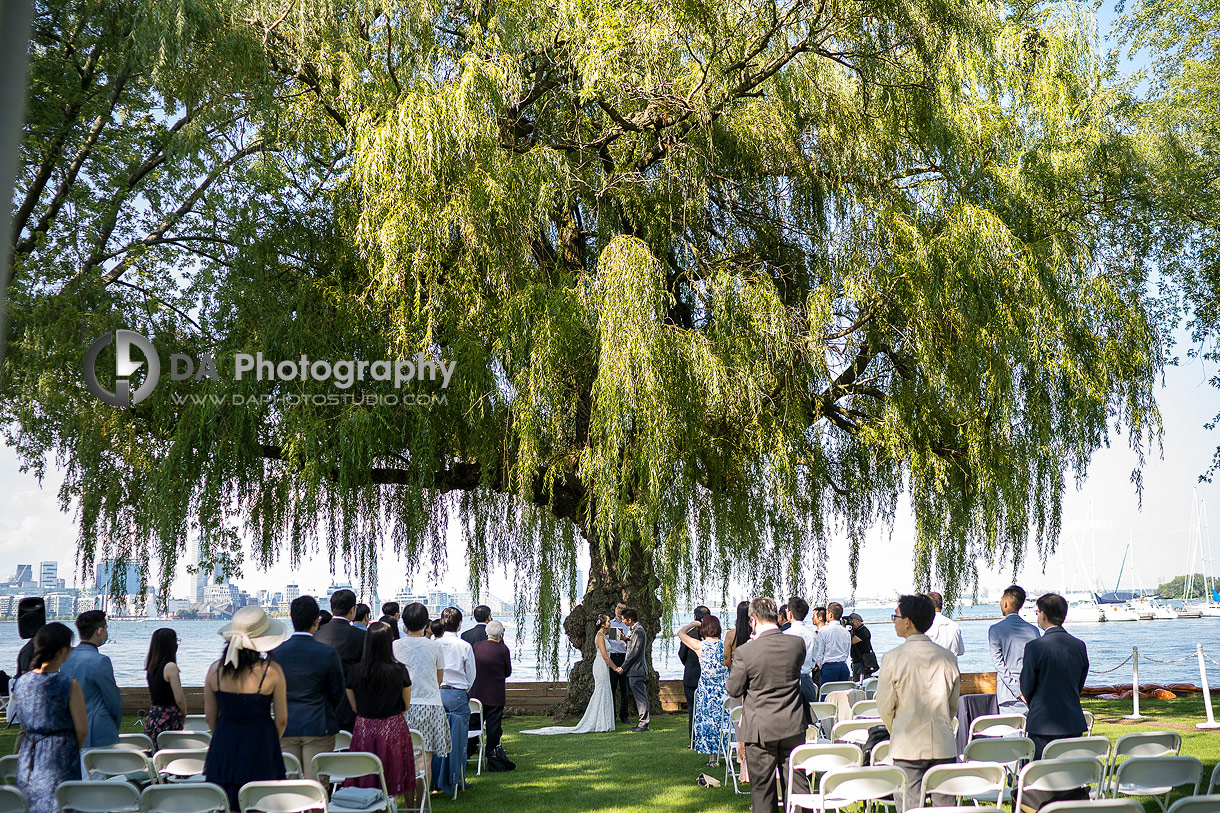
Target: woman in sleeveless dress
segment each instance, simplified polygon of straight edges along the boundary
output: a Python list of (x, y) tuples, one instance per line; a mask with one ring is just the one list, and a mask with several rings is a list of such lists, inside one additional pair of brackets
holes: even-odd
[[(724, 664), (724, 647), (721, 637), (722, 631), (719, 619), (710, 613), (701, 620), (677, 630), (678, 638), (690, 649), (698, 654), (701, 667), (700, 679), (695, 696), (693, 713), (694, 751), (709, 755), (707, 766), (712, 767), (717, 766), (722, 743), (724, 729), (728, 716), (724, 703), (727, 696), (726, 681), (729, 670)], [(695, 627), (699, 627), (701, 638), (695, 638), (692, 634)]]
[(155, 744), (161, 731), (182, 731), (187, 708), (176, 658), (178, 647), (178, 635), (173, 628), (160, 628), (152, 634), (146, 662), (146, 677), (150, 694), (150, 706), (144, 722), (145, 734), (151, 738)]
[[(227, 641), (220, 660), (212, 664), (205, 680), (204, 710), (212, 735), (203, 771), (206, 780), (222, 787), (228, 793), (231, 810), (239, 810), (238, 791), (246, 782), (284, 779), (286, 774), (279, 740), (287, 723), (286, 680), (280, 666), (262, 655), (278, 646), (286, 636), (286, 627), (277, 620), (269, 618), (261, 607), (249, 606), (234, 612), (233, 621), (219, 632)], [(270, 715), (274, 704), (275, 716)]]
[(32, 640), (34, 644), (30, 671), (24, 672), (12, 687), (13, 711), (20, 716), (23, 733), (18, 753), (17, 786), (26, 796), (31, 813), (54, 813), (58, 810), (54, 796), (56, 787), (64, 781), (81, 779), (80, 745), (85, 741), (88, 726), (83, 692), (78, 682), (58, 671), (71, 652), (72, 632), (65, 624), (54, 622), (41, 627)]
[(550, 726), (538, 729), (524, 730), (521, 734), (533, 734), (546, 735), (609, 732), (615, 730), (614, 700), (611, 688), (610, 671), (612, 664), (608, 651), (605, 638), (610, 629), (610, 618), (605, 615), (599, 615), (596, 622), (598, 629), (595, 640), (598, 653), (593, 665), (594, 690), (582, 719), (576, 726)]
[[(731, 671), (733, 651), (739, 646), (749, 641), (752, 633), (749, 617), (749, 601), (741, 601), (737, 606), (737, 612), (735, 626), (725, 637), (723, 662), (725, 667)], [(739, 783), (749, 783), (749, 778), (744, 755), (744, 743), (739, 741), (737, 746), (738, 758), (740, 766)], [(742, 705), (742, 698), (730, 698), (730, 708), (734, 708)]]

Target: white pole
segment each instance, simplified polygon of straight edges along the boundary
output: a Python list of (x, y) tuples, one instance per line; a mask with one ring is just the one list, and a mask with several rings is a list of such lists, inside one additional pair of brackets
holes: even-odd
[(1200, 671), (1201, 682), (1204, 696), (1207, 721), (1196, 724), (1196, 728), (1203, 729), (1213, 729), (1220, 728), (1220, 724), (1215, 721), (1211, 700), (1210, 690), (1208, 685), (1202, 645), (1200, 642), (1197, 646), (1197, 653)]
[(1133, 720), (1144, 720), (1149, 718), (1140, 714), (1139, 703), (1140, 687), (1138, 669), (1139, 655), (1137, 646), (1133, 646), (1132, 658), (1133, 668), (1133, 686), (1132, 690), (1133, 698), (1133, 714), (1124, 716), (1124, 719)]

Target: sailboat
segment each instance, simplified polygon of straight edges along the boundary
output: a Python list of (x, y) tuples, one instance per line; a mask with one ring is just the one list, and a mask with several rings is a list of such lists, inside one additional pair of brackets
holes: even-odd
[[(1192, 548), (1190, 562), (1195, 560), (1195, 550), (1199, 551), (1203, 566), (1203, 590), (1205, 595), (1210, 595), (1210, 600), (1183, 605), (1183, 613), (1194, 617), (1195, 612), (1202, 617), (1220, 617), (1220, 592), (1217, 588), (1217, 583), (1212, 571), (1211, 548), (1207, 522), (1206, 506), (1205, 501), (1200, 501), (1196, 490), (1192, 512), (1191, 536)], [(1190, 596), (1194, 590), (1193, 573), (1188, 573), (1186, 582), (1184, 596)]]

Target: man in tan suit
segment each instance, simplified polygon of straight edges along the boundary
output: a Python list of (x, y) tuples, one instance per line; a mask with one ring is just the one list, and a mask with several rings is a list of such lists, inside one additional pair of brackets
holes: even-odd
[[(957, 761), (957, 750), (953, 725), (960, 693), (960, 676), (956, 655), (935, 643), (925, 634), (932, 624), (935, 609), (930, 599), (922, 595), (905, 595), (900, 597), (893, 619), (896, 633), (905, 643), (883, 655), (875, 698), (880, 716), (890, 732), (890, 757), (907, 775), (906, 799), (896, 799), (898, 812), (921, 807), (920, 788), (924, 773), (934, 765)], [(953, 805), (951, 797), (933, 794), (932, 805)]]

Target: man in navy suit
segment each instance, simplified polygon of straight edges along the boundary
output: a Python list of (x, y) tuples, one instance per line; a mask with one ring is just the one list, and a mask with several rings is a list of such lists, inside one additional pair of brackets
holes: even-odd
[(119, 741), (119, 728), (121, 724), (121, 701), (111, 660), (99, 652), (99, 647), (108, 641), (106, 614), (98, 609), (80, 613), (76, 620), (81, 643), (75, 647), (60, 669), (61, 673), (78, 681), (84, 693), (88, 724), (88, 735), (81, 749), (112, 746)]
[(1028, 706), (1026, 733), (1035, 743), (1035, 759), (1040, 759), (1047, 743), (1057, 739), (1080, 736), (1087, 727), (1080, 701), (1080, 694), (1087, 678), (1089, 663), (1086, 644), (1065, 631), (1062, 626), (1067, 613), (1067, 602), (1060, 594), (1048, 593), (1037, 599), (1037, 621), (1044, 633), (1041, 637), (1026, 643), (1020, 679), (1021, 696)]
[[(330, 600), (332, 619), (320, 627), (315, 635), (315, 640), (332, 647), (338, 652), (345, 676), (362, 659), (366, 632), (350, 623), (355, 615), (357, 601), (355, 593), (349, 589), (340, 589), (333, 593)], [(356, 715), (345, 694), (336, 713), (340, 728), (351, 732), (354, 726)]]
[(483, 605), (479, 605), (473, 609), (473, 617), (476, 625), (462, 633), (460, 637), (472, 646), (478, 642), (488, 640), (489, 636), (487, 630), (487, 625), (491, 619), (491, 614), (490, 607)]
[(295, 632), (272, 651), (272, 656), (282, 669), (286, 680), (288, 721), (281, 740), (281, 751), (295, 755), (301, 763), (306, 779), (313, 779), (312, 759), (316, 754), (334, 751), (334, 736), (339, 729), (337, 711), (341, 704), (346, 705), (344, 676), (339, 653), (332, 647), (314, 639), (319, 626), (320, 608), (313, 596), (303, 595), (293, 600), (290, 606), (290, 615)]

